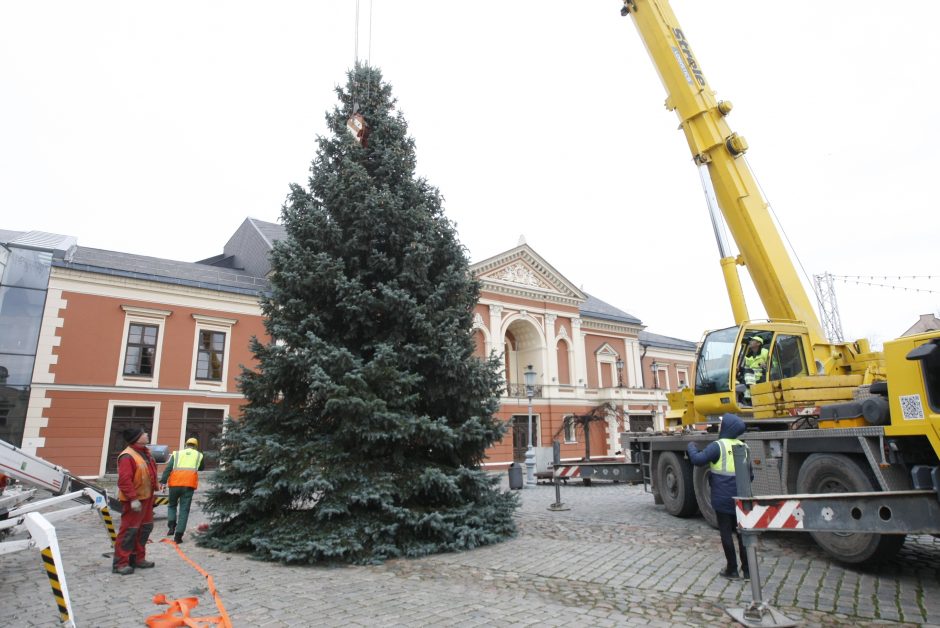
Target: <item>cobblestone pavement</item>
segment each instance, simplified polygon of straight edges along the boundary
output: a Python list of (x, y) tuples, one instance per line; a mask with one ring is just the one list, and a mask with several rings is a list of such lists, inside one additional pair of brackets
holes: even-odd
[[(718, 536), (701, 518), (675, 519), (638, 486), (594, 484), (591, 488), (574, 484), (562, 488), (562, 501), (572, 509), (556, 513), (546, 508), (554, 501), (554, 489), (546, 484), (521, 491), (522, 505), (517, 516), (519, 535), (504, 543), (471, 551), (362, 567), (290, 567), (200, 548), (190, 541), (180, 547), (213, 576), (221, 598), (235, 626), (677, 626), (733, 625), (724, 609), (751, 603), (750, 583), (726, 580), (716, 575), (723, 562)], [(807, 537), (794, 532), (762, 536), (759, 551), (764, 600), (804, 626), (857, 625), (940, 625), (940, 542), (932, 537), (911, 537), (898, 559), (876, 571), (851, 570), (829, 560)], [(166, 543), (152, 543), (148, 555), (158, 566), (126, 577), (111, 574), (106, 532), (91, 510), (57, 525), (76, 622), (80, 626), (143, 626), (147, 616), (161, 611), (150, 599), (159, 592), (171, 598), (195, 596), (200, 600), (194, 617), (218, 613), (204, 579)], [(0, 626), (58, 626), (57, 614), (37, 551), (0, 555)], [(190, 521), (191, 531), (203, 520), (198, 498)], [(165, 508), (157, 508), (156, 532), (164, 532)]]

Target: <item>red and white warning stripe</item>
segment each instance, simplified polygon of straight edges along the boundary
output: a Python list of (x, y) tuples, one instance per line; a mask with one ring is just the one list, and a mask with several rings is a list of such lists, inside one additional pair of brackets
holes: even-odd
[(745, 512), (740, 501), (736, 501), (736, 511), (738, 526), (743, 529), (803, 529), (803, 513), (800, 500), (784, 500), (774, 504), (766, 505), (754, 505), (750, 511)]
[(554, 477), (563, 478), (571, 478), (580, 477), (580, 467), (577, 465), (561, 465), (554, 468)]

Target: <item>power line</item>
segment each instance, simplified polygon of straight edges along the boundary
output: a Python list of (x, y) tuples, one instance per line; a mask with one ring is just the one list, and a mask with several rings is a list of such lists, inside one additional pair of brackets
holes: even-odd
[(886, 281), (894, 279), (901, 280), (913, 279), (940, 280), (940, 276), (934, 275), (832, 275), (833, 278), (844, 280), (882, 280)]
[[(884, 288), (889, 288), (893, 290), (899, 290), (907, 292), (913, 292), (933, 294), (940, 294), (940, 290), (936, 290), (920, 288), (914, 288), (907, 286), (902, 286), (866, 281), (861, 281), (857, 278), (832, 275), (832, 277), (846, 284), (850, 284), (861, 285)], [(894, 276), (883, 278), (888, 279), (894, 278)], [(875, 277), (881, 279), (883, 277)]]

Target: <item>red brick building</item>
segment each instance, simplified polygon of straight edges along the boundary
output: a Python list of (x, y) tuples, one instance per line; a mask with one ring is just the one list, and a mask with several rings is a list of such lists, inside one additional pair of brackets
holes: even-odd
[[(265, 278), (270, 271), (267, 255), (274, 241), (284, 236), (282, 226), (248, 218), (226, 243), (222, 253), (194, 264), (77, 246), (74, 238), (45, 233), (0, 231), (0, 437), (82, 475), (96, 476), (112, 472), (116, 453), (121, 448), (120, 431), (131, 424), (149, 427), (152, 442), (178, 449), (190, 435), (198, 438), (211, 463), (224, 416), (238, 417), (243, 400), (235, 382), (242, 365), (252, 366), (249, 338), (265, 336), (258, 299), (268, 287)], [(584, 455), (583, 435), (563, 428), (565, 417), (605, 403), (613, 404), (628, 425), (613, 416), (591, 435), (591, 455), (611, 455), (619, 448), (618, 433), (626, 428), (664, 427), (665, 393), (689, 384), (695, 344), (646, 332), (642, 321), (578, 289), (526, 244), (471, 266), (483, 286), (473, 328), (479, 355), (501, 354), (505, 369), (506, 386), (499, 415), (512, 426), (504, 440), (490, 450), (486, 465), (496, 470), (524, 457), (527, 440), (528, 402), (522, 376), (528, 364), (538, 374), (533, 403), (533, 441), (537, 445), (539, 469), (548, 463), (553, 438), (563, 441), (563, 457), (576, 458)]]

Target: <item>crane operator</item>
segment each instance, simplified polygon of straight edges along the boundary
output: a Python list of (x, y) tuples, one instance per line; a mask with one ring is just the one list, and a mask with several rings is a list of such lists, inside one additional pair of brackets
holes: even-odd
[(769, 354), (768, 349), (763, 346), (764, 342), (760, 336), (755, 335), (749, 339), (746, 351), (743, 357), (743, 377), (744, 383), (747, 387), (744, 394), (744, 402), (750, 406), (751, 400), (750, 386), (755, 383), (762, 381), (766, 369)]

